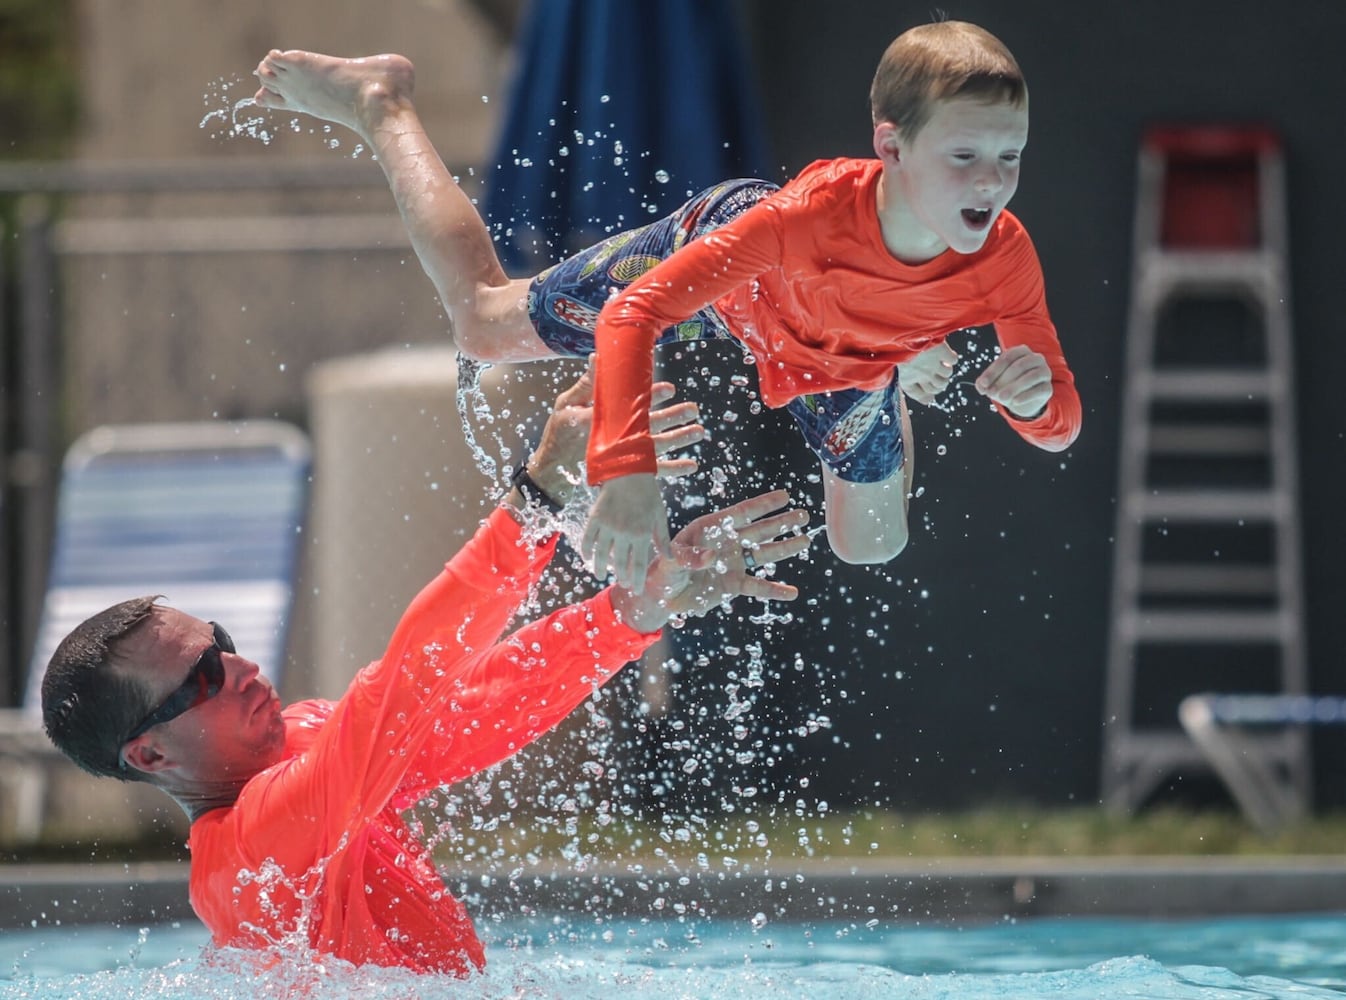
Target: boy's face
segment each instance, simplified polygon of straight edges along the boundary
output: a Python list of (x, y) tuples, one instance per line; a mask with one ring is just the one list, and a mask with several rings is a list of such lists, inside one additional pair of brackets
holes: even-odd
[(937, 102), (928, 123), (908, 142), (894, 131), (894, 141), (897, 150), (895, 178), (905, 209), (904, 239), (921, 248), (915, 255), (930, 258), (948, 248), (965, 255), (981, 249), (996, 219), (1017, 190), (1021, 153), (1028, 137), (1028, 107), (968, 98), (956, 98)]

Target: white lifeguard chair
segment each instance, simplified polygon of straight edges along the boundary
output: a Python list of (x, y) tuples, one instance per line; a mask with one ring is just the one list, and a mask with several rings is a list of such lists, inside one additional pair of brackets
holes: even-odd
[[(1179, 723), (1178, 706), (1186, 696), (1208, 691), (1301, 697), (1307, 690), (1301, 563), (1283, 155), (1278, 137), (1266, 128), (1246, 126), (1154, 127), (1144, 135), (1139, 158), (1133, 270), (1124, 374), (1115, 549), (1106, 683), (1101, 793), (1106, 807), (1134, 811), (1166, 782), (1194, 772), (1227, 774)], [(1287, 811), (1304, 811), (1310, 796), (1310, 749), (1303, 725), (1264, 725), (1243, 734), (1238, 752), (1255, 759), (1258, 774), (1272, 776)], [(1214, 307), (1214, 336), (1192, 320)]]

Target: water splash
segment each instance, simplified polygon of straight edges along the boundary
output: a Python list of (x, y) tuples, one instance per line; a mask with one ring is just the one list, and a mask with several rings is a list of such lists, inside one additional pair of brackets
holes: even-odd
[[(203, 95), (203, 103), (207, 109), (198, 123), (200, 129), (207, 130), (210, 138), (224, 142), (245, 139), (270, 145), (277, 137), (276, 116), (283, 114), (257, 105), (252, 92), (255, 81), (231, 75), (212, 81)], [(290, 132), (318, 136), (325, 148), (335, 150), (342, 147), (332, 125), (306, 116), (290, 117), (285, 126)], [(350, 158), (360, 158), (366, 151), (364, 144), (356, 142), (352, 148)], [(240, 89), (246, 92), (244, 97), (237, 96)]]

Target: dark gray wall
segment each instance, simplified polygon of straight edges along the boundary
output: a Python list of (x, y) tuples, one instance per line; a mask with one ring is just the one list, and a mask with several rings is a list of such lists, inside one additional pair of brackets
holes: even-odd
[[(972, 408), (951, 415), (916, 413), (920, 484), (913, 545), (889, 570), (816, 569), (810, 639), (800, 639), (833, 673), (807, 672), (805, 701), (828, 689), (835, 738), (810, 737), (792, 748), (800, 774), (814, 769), (837, 797), (902, 806), (964, 805), (997, 798), (1059, 803), (1093, 801), (1097, 789), (1118, 434), (1119, 380), (1128, 290), (1136, 144), (1147, 123), (1212, 119), (1265, 121), (1283, 133), (1287, 151), (1311, 670), (1316, 691), (1346, 692), (1341, 604), (1346, 582), (1338, 514), (1346, 505), (1342, 421), (1333, 404), (1346, 370), (1341, 318), (1329, 291), (1340, 286), (1343, 141), (1341, 39), (1346, 36), (1346, 5), (1228, 0), (1149, 0), (1101, 5), (1049, 0), (947, 5), (947, 16), (981, 23), (1008, 43), (1026, 72), (1032, 95), (1032, 132), (1014, 209), (1035, 237), (1046, 273), (1049, 300), (1085, 404), (1084, 434), (1066, 456), (1046, 455), (1020, 443), (998, 420)], [(932, 16), (927, 4), (852, 1), (756, 0), (745, 5), (775, 154), (786, 174), (821, 156), (869, 155), (868, 84), (878, 57), (895, 34)], [(1317, 766), (1320, 802), (1338, 805), (1346, 796), (1340, 738), (1321, 734)], [(784, 702), (792, 680), (776, 682)]]

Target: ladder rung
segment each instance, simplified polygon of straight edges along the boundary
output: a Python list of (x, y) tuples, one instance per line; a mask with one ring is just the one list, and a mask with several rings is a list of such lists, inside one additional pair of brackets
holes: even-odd
[(1125, 613), (1119, 623), (1122, 636), (1132, 642), (1149, 641), (1191, 642), (1213, 644), (1230, 644), (1259, 641), (1282, 642), (1290, 638), (1291, 626), (1288, 616), (1284, 612), (1238, 609), (1223, 611), (1199, 610), (1132, 611)]
[(1266, 250), (1239, 251), (1235, 250), (1198, 252), (1166, 250), (1155, 248), (1144, 252), (1141, 257), (1142, 283), (1152, 288), (1172, 289), (1186, 285), (1246, 285), (1251, 291), (1267, 290), (1279, 284), (1282, 277), (1280, 255)]
[(1106, 752), (1112, 763), (1120, 765), (1162, 759), (1165, 763), (1195, 765), (1204, 763), (1204, 756), (1187, 735), (1175, 725), (1175, 729), (1127, 730), (1113, 730), (1108, 733)]
[(1261, 402), (1282, 391), (1284, 380), (1264, 370), (1255, 371), (1208, 369), (1168, 369), (1149, 373), (1136, 380), (1142, 392), (1153, 400), (1188, 402)]
[[(1128, 731), (1115, 731), (1107, 736), (1106, 753), (1110, 763), (1120, 766), (1161, 763), (1170, 766), (1200, 767), (1207, 764), (1207, 758), (1195, 745), (1183, 730), (1155, 729), (1135, 729)], [(1297, 759), (1301, 752), (1299, 745), (1292, 739), (1287, 739), (1284, 730), (1262, 732), (1255, 731), (1244, 734), (1248, 743), (1255, 746), (1261, 756), (1269, 762), (1282, 765)]]
[(1284, 513), (1287, 505), (1277, 493), (1264, 489), (1175, 489), (1158, 492), (1134, 492), (1128, 496), (1127, 509), (1131, 516), (1143, 521), (1165, 520), (1184, 522), (1215, 522), (1248, 520), (1263, 521), (1276, 519)]
[(1168, 563), (1142, 566), (1140, 576), (1140, 590), (1149, 595), (1224, 596), (1275, 596), (1279, 590), (1276, 571), (1271, 566), (1241, 565), (1213, 565)]
[(1190, 424), (1180, 425), (1163, 424), (1153, 426), (1150, 431), (1149, 446), (1152, 451), (1168, 455), (1205, 456), (1265, 455), (1270, 449), (1270, 434), (1266, 427)]

